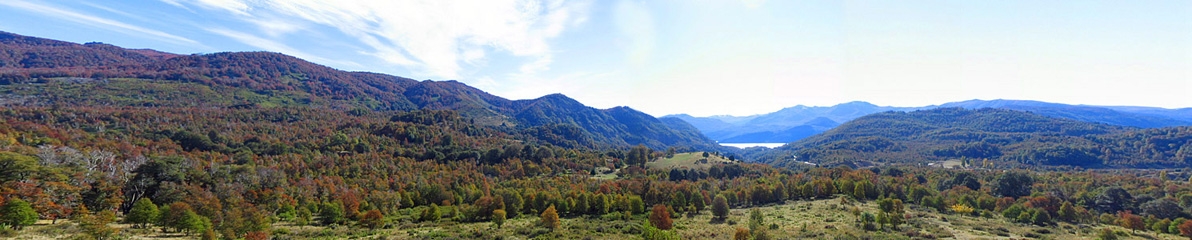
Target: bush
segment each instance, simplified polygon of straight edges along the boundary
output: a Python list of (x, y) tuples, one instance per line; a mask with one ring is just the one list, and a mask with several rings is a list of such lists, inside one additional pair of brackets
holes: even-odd
[(438, 221), (441, 217), (440, 210), (437, 204), (431, 204), (431, 206), (423, 210), (421, 214), (420, 220), (430, 222)]
[(495, 226), (499, 229), (504, 223), (506, 219), (506, 211), (503, 209), (496, 209), (498, 210), (493, 210), (492, 213), (491, 219)]
[(662, 230), (670, 230), (672, 227), (672, 220), (670, 216), (670, 212), (668, 211), (666, 206), (662, 204), (655, 204), (649, 217), (649, 220), (652, 225)]
[(18, 198), (11, 198), (7, 203), (0, 208), (0, 223), (9, 226), (13, 229), (19, 231), (25, 226), (34, 224), (38, 218), (37, 212), (32, 208), (31, 204)]
[(729, 212), (729, 208), (727, 200), (724, 196), (718, 195), (713, 202), (712, 210), (714, 217), (719, 219), (723, 219), (727, 217)]
[(663, 230), (650, 225), (651, 224), (643, 224), (642, 236), (644, 240), (676, 240), (680, 239), (679, 235), (673, 230)]
[(733, 239), (736, 240), (748, 240), (750, 236), (750, 231), (747, 229), (738, 227), (735, 232), (734, 235)]
[(362, 225), (370, 229), (375, 229), (380, 227), (384, 225), (384, 220), (383, 216), (380, 211), (376, 209), (372, 209), (365, 213), (359, 222)]
[(1098, 231), (1098, 239), (1103, 240), (1116, 240), (1119, 238), (1116, 234), (1112, 229), (1108, 228), (1103, 228)]
[(561, 222), (558, 214), (556, 209), (554, 205), (551, 205), (541, 213), (540, 218), (541, 224), (546, 228), (550, 229), (551, 231), (555, 230), (561, 226)]
[(321, 207), (320, 216), (320, 221), (325, 225), (329, 225), (333, 224), (342, 223), (345, 219), (345, 214), (343, 208), (340, 204), (330, 203), (326, 203)]
[(136, 201), (126, 217), (125, 221), (131, 224), (135, 224), (142, 228), (143, 228), (152, 223), (158, 218), (159, 210), (157, 206), (148, 198), (141, 198), (140, 200)]

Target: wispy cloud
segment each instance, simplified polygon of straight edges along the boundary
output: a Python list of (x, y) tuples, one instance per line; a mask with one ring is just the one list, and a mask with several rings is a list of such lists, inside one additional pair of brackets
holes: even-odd
[[(244, 2), (237, 0), (199, 0), (195, 1), (185, 1), (188, 3), (207, 9), (212, 9), (223, 10), (240, 15), (247, 16), (250, 9), (249, 5)], [(179, 7), (186, 8), (183, 3), (178, 0), (161, 0), (162, 2)]]
[(207, 28), (203, 30), (230, 38), (247, 45), (262, 49), (268, 51), (279, 52), (295, 56), (299, 58), (326, 64), (333, 64), (339, 66), (354, 66), (359, 67), (363, 65), (350, 61), (328, 59), (299, 50), (282, 43), (242, 32), (220, 28)]
[(100, 28), (123, 33), (133, 36), (144, 36), (153, 38), (160, 41), (183, 45), (200, 45), (199, 42), (190, 39), (151, 29), (141, 27), (114, 20), (54, 7), (37, 3), (18, 0), (7, 0), (0, 1), (0, 5), (7, 6), (52, 17)]
[[(465, 64), (481, 64), (488, 53), (497, 52), (532, 59), (520, 68), (524, 71), (537, 71), (548, 69), (552, 53), (548, 40), (557, 36), (567, 28), (585, 20), (590, 3), (586, 0), (576, 1), (550, 0), (497, 0), (429, 1), (406, 0), (392, 1), (352, 0), (334, 1), (302, 0), (207, 0), (195, 2), (180, 3), (175, 0), (162, 0), (179, 6), (187, 4), (209, 9), (222, 9), (264, 28), (275, 22), (261, 22), (260, 16), (272, 14), (291, 17), (307, 22), (332, 27), (357, 40), (365, 47), (363, 54), (375, 57), (390, 64), (405, 66), (421, 74), (446, 78), (458, 78)], [(285, 31), (295, 31), (287, 25), (271, 25)]]

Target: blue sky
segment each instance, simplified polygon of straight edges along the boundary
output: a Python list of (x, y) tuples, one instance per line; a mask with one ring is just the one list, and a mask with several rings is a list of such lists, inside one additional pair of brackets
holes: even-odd
[(702, 116), (721, 114), (744, 115), (764, 113), (795, 105), (823, 106), (852, 101), (868, 101), (879, 105), (920, 106), (972, 99), (1025, 99), (1074, 104), (1154, 106), (1172, 108), (1192, 107), (1192, 1), (1014, 1), (933, 0), (929, 1), (800, 1), (612, 0), (608, 1), (526, 0), (422, 1), (214, 0), (50, 1), (0, 0), (0, 30), (26, 35), (78, 42), (104, 42), (128, 48), (149, 48), (182, 54), (233, 51), (275, 51), (344, 70), (379, 72), (417, 79), (457, 80), (506, 98), (525, 99), (559, 92), (596, 107), (629, 106), (657, 116), (680, 113)]

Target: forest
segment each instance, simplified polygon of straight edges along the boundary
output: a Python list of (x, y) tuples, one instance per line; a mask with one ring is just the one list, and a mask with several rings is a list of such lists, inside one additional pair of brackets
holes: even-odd
[[(696, 168), (644, 168), (649, 163), (683, 151), (657, 151), (641, 146), (620, 150), (565, 148), (544, 143), (532, 135), (516, 134), (495, 126), (475, 126), (454, 111), (428, 110), (383, 112), (300, 108), (235, 109), (147, 107), (16, 107), (0, 111), (0, 177), (0, 193), (7, 205), (24, 205), (37, 215), (33, 219), (77, 221), (82, 235), (106, 239), (148, 228), (201, 238), (335, 237), (343, 231), (290, 232), (280, 225), (400, 230), (511, 219), (542, 219), (545, 211), (563, 219), (630, 219), (631, 224), (615, 234), (658, 237), (695, 237), (657, 223), (639, 224), (631, 220), (663, 216), (702, 215), (730, 218), (717, 208), (738, 209), (828, 199), (894, 204), (942, 214), (967, 215), (1045, 226), (1063, 223), (1121, 225), (1127, 229), (1178, 234), (1192, 204), (1192, 188), (1185, 170), (1155, 172), (1126, 170), (1028, 171), (990, 165), (945, 170), (909, 165), (893, 165), (862, 169), (844, 167), (787, 169), (737, 161)], [(908, 224), (911, 216), (896, 209), (877, 210), (871, 222), (860, 216), (856, 226), (881, 236)], [(526, 231), (528, 235), (544, 238), (608, 234), (571, 231), (542, 223)], [(20, 214), (3, 212), (10, 237), (29, 223), (8, 220)], [(496, 238), (483, 232), (464, 232), (456, 237)], [(611, 179), (598, 178), (599, 169), (618, 170)], [(122, 231), (107, 225), (118, 220), (133, 225)], [(751, 234), (784, 235), (756, 227)], [(1140, 218), (1144, 227), (1133, 226), (1132, 218)]]
[(1063, 169), (1086, 168), (1184, 168), (1192, 166), (1192, 127), (1136, 128), (1048, 117), (1029, 112), (991, 108), (972, 110), (957, 108), (943, 108), (908, 112), (888, 112), (869, 115), (849, 122), (819, 135), (813, 136), (769, 152), (752, 153), (750, 157), (780, 166), (797, 166), (790, 156), (821, 163), (851, 165), (877, 163), (899, 163), (922, 164), (953, 159), (968, 162), (989, 162), (993, 164), (1018, 168), (1046, 168)]
[[(177, 55), (147, 50), (130, 50), (100, 43), (76, 44), (2, 33), (0, 41), (0, 175), (0, 236), (21, 238), (121, 239), (134, 238), (265, 239), (347, 238), (472, 239), (773, 239), (806, 238), (869, 239), (1003, 238), (1192, 238), (1192, 170), (1188, 170), (1192, 131), (1187, 127), (1140, 129), (1051, 118), (1021, 111), (944, 109), (880, 113), (850, 121), (834, 129), (775, 150), (721, 148), (681, 119), (653, 117), (626, 107), (594, 109), (558, 93), (531, 100), (507, 100), (454, 81), (417, 81), (375, 73), (343, 72), (276, 53), (228, 53)], [(958, 165), (942, 167), (928, 163), (960, 161)]]

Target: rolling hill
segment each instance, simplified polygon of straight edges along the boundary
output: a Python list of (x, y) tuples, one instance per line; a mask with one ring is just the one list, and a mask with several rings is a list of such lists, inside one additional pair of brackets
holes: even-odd
[(666, 116), (682, 119), (689, 122), (710, 138), (717, 141), (727, 143), (747, 143), (760, 142), (781, 143), (792, 142), (830, 129), (841, 123), (869, 114), (886, 111), (905, 111), (913, 108), (883, 107), (864, 102), (851, 102), (828, 107), (810, 107), (801, 105), (787, 108), (767, 114), (744, 117), (718, 116), (706, 117), (695, 117), (684, 114)]
[(0, 32), (0, 102), (2, 106), (62, 106), (264, 108), (294, 106), (369, 111), (451, 110), (457, 112), (471, 123), (486, 126), (503, 126), (522, 133), (537, 136), (548, 143), (565, 147), (604, 148), (624, 148), (640, 144), (657, 149), (675, 146), (706, 150), (715, 150), (721, 148), (685, 123), (663, 121), (630, 108), (594, 109), (558, 93), (528, 100), (511, 100), (499, 97), (456, 81), (420, 81), (377, 73), (341, 71), (282, 54), (266, 52), (230, 52), (207, 54), (180, 55), (148, 50), (133, 50), (100, 43), (79, 44)]
[(1154, 128), (1192, 125), (1192, 108), (1170, 109), (1147, 107), (1115, 107), (1062, 104), (1022, 100), (1002, 100), (971, 100), (924, 107), (883, 107), (863, 102), (851, 102), (828, 107), (815, 107), (797, 106), (783, 109), (773, 113), (743, 117), (720, 116), (704, 117), (693, 117), (685, 114), (669, 116), (683, 119), (699, 129), (706, 135), (715, 140), (728, 143), (757, 142), (786, 143), (795, 141), (830, 129), (841, 123), (870, 114), (888, 111), (908, 111), (956, 107), (968, 109), (994, 108), (1027, 111), (1045, 116), (1131, 127)]
[(907, 112), (884, 112), (861, 117), (818, 135), (812, 136), (765, 153), (758, 160), (780, 166), (794, 166), (793, 156), (798, 156), (798, 160), (824, 164), (923, 163), (953, 159), (990, 160), (997, 164), (1032, 166), (1072, 166), (1098, 168), (1129, 167), (1192, 167), (1192, 127), (1136, 128), (1050, 117), (1030, 112), (989, 108), (970, 110), (959, 108), (939, 108)]

